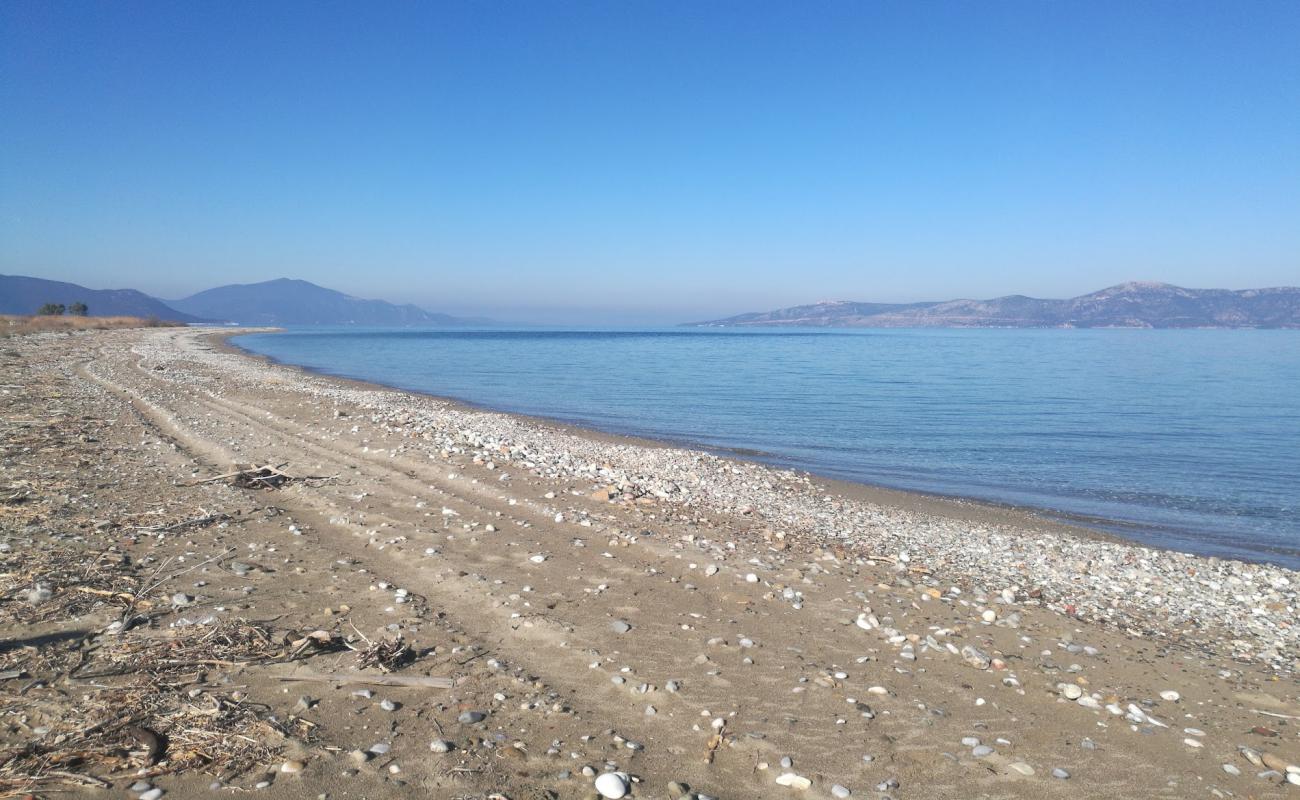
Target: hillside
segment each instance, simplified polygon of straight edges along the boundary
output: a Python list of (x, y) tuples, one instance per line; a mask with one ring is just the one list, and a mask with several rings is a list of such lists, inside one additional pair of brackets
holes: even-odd
[(1145, 328), (1300, 328), (1300, 288), (1286, 287), (1236, 291), (1188, 289), (1163, 283), (1129, 282), (1071, 299), (1040, 299), (1017, 295), (989, 299), (906, 304), (861, 303), (842, 301), (791, 307), (774, 311), (749, 313), (691, 325), (701, 326), (926, 327), (972, 327), (1085, 328), (1108, 327)]
[(314, 325), (351, 324), (374, 325), (464, 325), (478, 322), (426, 311), (413, 305), (398, 305), (379, 300), (361, 299), (302, 280), (282, 278), (259, 283), (228, 285), (207, 290), (169, 303), (183, 311), (210, 319), (253, 325)]
[(69, 305), (79, 302), (87, 304), (91, 316), (123, 316), (149, 318), (181, 322), (201, 322), (205, 320), (171, 307), (141, 292), (130, 289), (97, 290), (70, 283), (25, 276), (0, 275), (0, 314), (26, 315), (35, 313), (39, 307), (47, 303)]

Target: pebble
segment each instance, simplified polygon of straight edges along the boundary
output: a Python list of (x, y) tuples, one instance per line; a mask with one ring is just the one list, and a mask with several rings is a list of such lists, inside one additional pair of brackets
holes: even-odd
[(971, 645), (962, 646), (960, 653), (964, 661), (971, 666), (977, 669), (984, 670), (989, 668), (991, 664), (991, 659), (987, 654)]
[(611, 628), (617, 633), (622, 634), (630, 631), (632, 627), (628, 622), (621, 620), (616, 620), (611, 624)]
[(303, 762), (295, 760), (288, 760), (281, 765), (280, 770), (282, 773), (291, 774), (295, 774), (301, 772), (305, 766)]
[(1051, 774), (1055, 778), (1063, 780), (1066, 780), (1070, 778), (1070, 773), (1066, 770), (1058, 767), (1053, 769)]
[(1226, 763), (1222, 765), (1223, 771), (1228, 774), (1235, 776), (1239, 776), (1241, 773), (1240, 769), (1234, 765)]
[(844, 786), (839, 784), (834, 784), (831, 788), (831, 794), (840, 800), (847, 798), (852, 794), (851, 790)]
[(145, 792), (154, 787), (148, 781), (137, 781), (128, 788), (130, 792), (138, 793)]
[(790, 772), (786, 772), (778, 776), (774, 781), (779, 785), (802, 790), (810, 789), (812, 782), (809, 778)]
[(1171, 690), (1167, 690), (1160, 692), (1160, 697), (1165, 700), (1171, 702), (1176, 702), (1180, 700), (1181, 696), (1179, 692)]
[(972, 749), (972, 756), (979, 758), (985, 757), (992, 754), (995, 750), (991, 747), (986, 745), (978, 745)]
[(157, 800), (162, 797), (164, 793), (162, 789), (154, 787), (144, 792), (139, 795), (139, 800)]
[(610, 800), (618, 800), (628, 793), (630, 786), (630, 782), (626, 773), (616, 772), (606, 772), (595, 778), (594, 786), (601, 796)]
[(1029, 777), (1035, 775), (1035, 770), (1028, 764), (1024, 762), (1014, 762), (1009, 765), (1010, 769), (1022, 775)]
[(1060, 693), (1064, 698), (1071, 700), (1077, 700), (1082, 697), (1083, 691), (1079, 685), (1071, 683), (1066, 683), (1061, 685)]
[(440, 739), (435, 739), (430, 744), (430, 750), (435, 753), (444, 754), (449, 752), (454, 748), (454, 744), (448, 740)]
[(376, 755), (384, 755), (390, 752), (391, 748), (391, 745), (385, 742), (381, 742), (372, 745), (368, 750), (369, 753)]
[(458, 717), (458, 722), (465, 724), (474, 724), (483, 721), (486, 717), (485, 713), (478, 711), (463, 711)]
[(1281, 773), (1287, 772), (1290, 768), (1287, 762), (1279, 757), (1270, 752), (1261, 754), (1261, 760), (1263, 765), (1269, 768), (1276, 770)]

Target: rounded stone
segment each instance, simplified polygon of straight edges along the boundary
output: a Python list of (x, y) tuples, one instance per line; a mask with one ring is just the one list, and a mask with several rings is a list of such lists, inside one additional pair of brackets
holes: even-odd
[(594, 785), (599, 794), (608, 800), (618, 800), (626, 795), (629, 790), (629, 779), (625, 773), (615, 772), (606, 772), (596, 777)]

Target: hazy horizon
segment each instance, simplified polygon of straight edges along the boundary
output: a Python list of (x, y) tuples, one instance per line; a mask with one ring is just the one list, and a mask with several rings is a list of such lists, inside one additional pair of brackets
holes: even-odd
[(1071, 297), (1130, 280), (1162, 281), (1195, 288), (1253, 288), (1300, 283), (1300, 6), (1293, 3), (902, 5), (665, 4), (451, 5), (351, 9), (333, 5), (12, 3), (0, 9), (0, 270), (106, 288), (131, 287), (168, 300), (219, 285), (293, 275), (358, 296), (510, 321), (656, 324), (703, 319), (832, 299), (896, 302), (1003, 296)]
[[(907, 297), (899, 299), (882, 299), (878, 297), (851, 297), (827, 296), (804, 301), (785, 303), (780, 306), (740, 308), (733, 311), (709, 311), (721, 304), (702, 304), (696, 316), (684, 316), (680, 313), (653, 309), (607, 305), (598, 307), (564, 306), (517, 306), (501, 305), (478, 308), (431, 305), (413, 300), (368, 294), (364, 291), (353, 291), (336, 286), (324, 286), (361, 299), (381, 300), (399, 304), (411, 303), (429, 311), (452, 314), (457, 316), (490, 318), (494, 323), (546, 326), (600, 325), (609, 327), (666, 326), (720, 319), (742, 313), (836, 301), (898, 303), (957, 300), (987, 300), (1006, 295), (985, 295), (977, 297)], [(138, 286), (83, 284), (89, 289), (136, 289), (165, 302), (182, 300), (193, 294), (225, 284), (205, 286), (178, 295), (164, 296)], [(1216, 289), (1239, 290), (1281, 287), (1246, 286), (1183, 286), (1189, 289)], [(1098, 286), (1068, 295), (1048, 299), (1067, 299), (1101, 290), (1109, 287)], [(298, 275), (284, 275), (263, 279), (268, 281), (284, 278), (318, 283), (311, 278)], [(76, 283), (63, 278), (48, 276), (33, 276)], [(1145, 283), (1141, 278), (1130, 282)], [(264, 281), (251, 281), (243, 283), (259, 283)]]

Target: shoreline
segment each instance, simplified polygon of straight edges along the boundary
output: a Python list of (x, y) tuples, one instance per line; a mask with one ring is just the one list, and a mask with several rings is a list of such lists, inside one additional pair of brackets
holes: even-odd
[[(468, 412), (499, 414), (561, 433), (597, 441), (640, 447), (705, 452), (720, 458), (802, 475), (847, 499), (900, 508), (913, 513), (930, 514), (973, 524), (1028, 525), (1055, 533), (1191, 556), (1294, 569), (1262, 555), (1216, 555), (1145, 541), (1124, 534), (1124, 530), (1143, 529), (1159, 532), (1166, 530), (1141, 523), (956, 494), (909, 489), (851, 479), (839, 478), (782, 464), (775, 454), (769, 459), (734, 448), (714, 447), (690, 440), (608, 431), (558, 418), (510, 410), (407, 387), (385, 384), (351, 376), (331, 373), (285, 361), (244, 348), (230, 339), (254, 333), (280, 333), (282, 328), (213, 334), (214, 345), (233, 353), (321, 379), (338, 381), (357, 388), (403, 393), (435, 400)], [(1174, 531), (1194, 535), (1199, 531)], [(1296, 557), (1300, 552), (1283, 554)]]
[[(612, 467), (607, 483), (621, 482), (669, 503), (711, 511), (747, 521), (746, 529), (794, 535), (812, 545), (856, 547), (894, 558), (922, 560), (950, 579), (976, 586), (991, 575), (1052, 597), (1051, 607), (1064, 613), (1215, 648), (1226, 646), (1242, 659), (1266, 658), (1277, 667), (1300, 670), (1300, 627), (1259, 612), (1263, 603), (1286, 618), (1300, 608), (1300, 572), (1279, 565), (1199, 555), (1150, 546), (1085, 527), (1058, 522), (1024, 509), (1005, 509), (974, 501), (947, 499), (821, 478), (750, 461), (633, 437), (611, 434), (524, 415), (483, 409), (454, 400), (313, 371), (250, 352), (223, 340), (238, 333), (230, 331), (204, 337), (217, 352), (315, 386), (310, 391), (320, 397), (360, 400), (380, 418), (424, 422), (441, 437), (444, 447), (473, 453), (488, 461), (497, 447), (518, 446), (530, 454), (542, 453), (534, 472), (594, 482), (597, 463)], [(1249, 593), (1229, 596), (1227, 587), (1248, 587)]]
[[(922, 498), (909, 508), (837, 495), (826, 482), (755, 463), (583, 431), (272, 364), (189, 329), (22, 337), (0, 351), (0, 362), (24, 370), (0, 390), (0, 487), (0, 557), (6, 564), (0, 636), (32, 644), (6, 651), (5, 669), (30, 673), (32, 694), (13, 701), (59, 735), (35, 740), (38, 755), (85, 746), (65, 734), (122, 718), (178, 741), (175, 713), (211, 728), (212, 751), (237, 760), (220, 785), (289, 800), (336, 793), (385, 799), (493, 795), (583, 800), (603, 768), (639, 779), (638, 796), (737, 797), (785, 796), (793, 784), (813, 799), (848, 796), (1045, 798), (1288, 796), (1300, 778), (1300, 680), (1300, 574), (1279, 568), (1205, 559), (1077, 535), (1022, 514)], [(163, 691), (134, 692), (159, 666), (131, 653), (205, 652), (205, 643), (248, 641), (256, 651), (213, 662), (172, 664)], [(148, 777), (171, 796), (199, 796), (213, 779), (175, 747)], [(410, 655), (385, 675), (364, 660), (378, 641), (408, 643)], [(117, 676), (88, 685), (74, 668), (85, 658), (123, 660)], [(111, 757), (132, 747), (125, 728), (88, 744)], [(275, 465), (287, 481), (270, 487), (246, 479), (253, 465)], [(76, 782), (82, 774), (47, 775), (38, 757), (20, 775)], [(124, 790), (143, 773), (104, 773), (103, 785)], [(20, 748), (34, 741), (28, 729), (11, 725), (4, 744)], [(264, 742), (241, 735), (260, 722), (281, 726)], [(86, 587), (85, 563), (108, 571)]]

